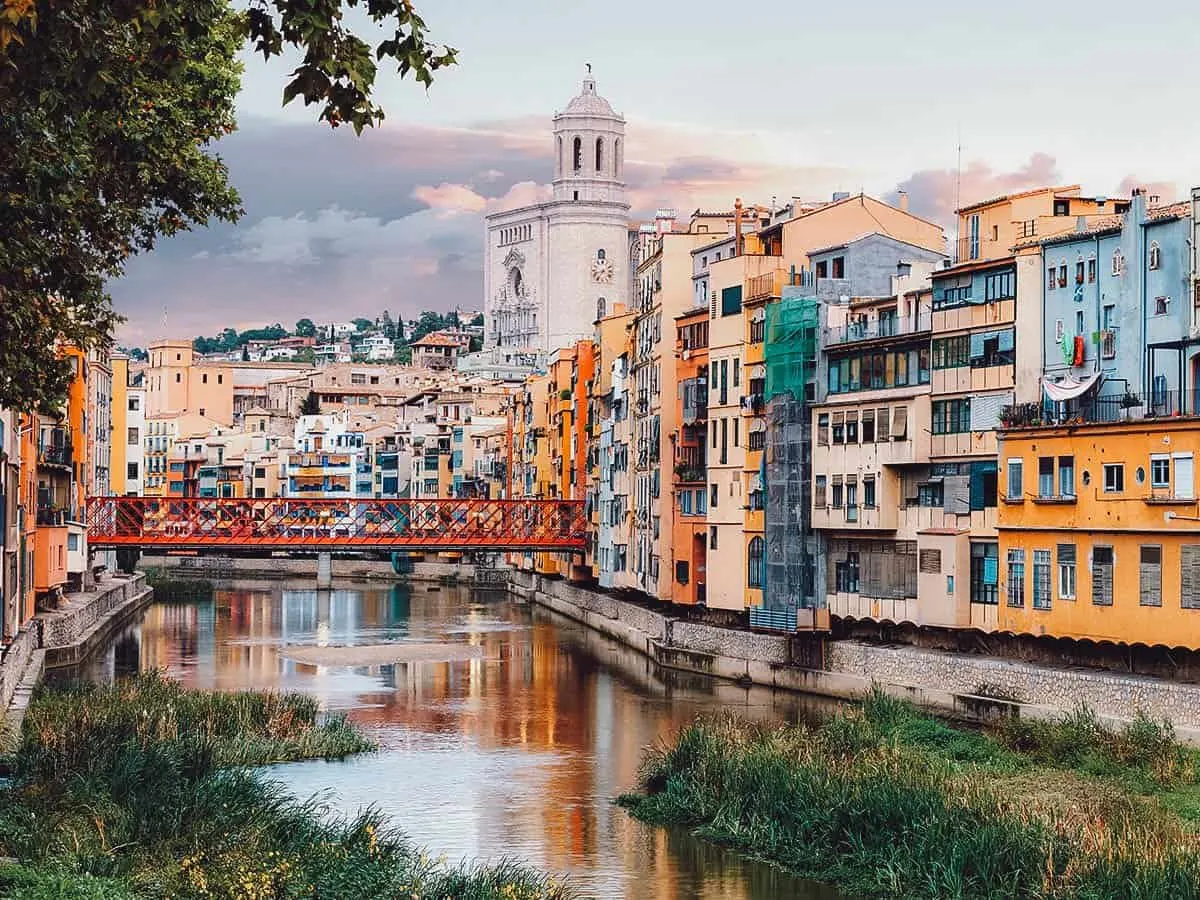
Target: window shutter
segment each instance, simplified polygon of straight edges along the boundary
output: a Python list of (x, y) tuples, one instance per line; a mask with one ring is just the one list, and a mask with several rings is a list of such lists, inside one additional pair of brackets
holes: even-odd
[(1092, 557), (1092, 594), (1093, 604), (1108, 606), (1112, 605), (1113, 599), (1113, 551), (1111, 547), (1094, 547)]
[(877, 422), (877, 441), (888, 441), (890, 434), (890, 426), (889, 411), (887, 407), (878, 409)]
[(893, 410), (892, 435), (895, 439), (902, 440), (906, 439), (907, 413), (907, 407), (903, 406), (898, 406)]
[(941, 552), (937, 549), (922, 549), (919, 553), (919, 569), (921, 573), (932, 574), (941, 574)]
[(1003, 408), (1013, 403), (1014, 395), (1010, 392), (992, 394), (976, 395), (971, 398), (970, 411), (970, 431), (983, 431), (994, 430), (999, 423), (1000, 415)]
[(1161, 577), (1161, 547), (1155, 546), (1143, 546), (1140, 550), (1139, 595), (1139, 604), (1143, 606), (1162, 606)]
[(966, 475), (956, 475), (943, 478), (943, 511), (956, 514), (967, 514), (970, 510), (970, 477)]
[(1181, 608), (1200, 609), (1200, 545), (1181, 545)]

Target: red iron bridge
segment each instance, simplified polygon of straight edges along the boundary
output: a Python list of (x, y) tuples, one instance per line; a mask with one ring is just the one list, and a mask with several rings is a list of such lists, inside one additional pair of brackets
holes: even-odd
[(439, 499), (168, 498), (101, 496), (87, 500), (88, 542), (94, 548), (151, 548), (171, 551), (238, 550), (378, 550), (541, 551), (584, 552), (589, 542), (587, 511), (583, 500), (515, 499), (511, 500)]

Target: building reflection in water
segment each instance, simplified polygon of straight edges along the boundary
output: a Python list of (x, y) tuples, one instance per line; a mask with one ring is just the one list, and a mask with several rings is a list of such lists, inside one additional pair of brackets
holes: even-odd
[[(611, 801), (633, 787), (644, 748), (667, 740), (700, 713), (728, 710), (767, 721), (819, 716), (833, 704), (809, 698), (656, 670), (647, 658), (552, 614), (513, 603), (503, 595), (474, 595), (459, 587), (340, 585), (331, 591), (259, 581), (217, 590), (211, 603), (158, 603), (90, 663), (86, 676), (106, 680), (137, 669), (163, 669), (192, 687), (222, 689), (271, 688), (309, 692), (373, 732), (383, 751), (344, 762), (294, 764), (273, 771), (300, 795), (328, 791), (331, 805), (348, 812), (373, 802), (420, 840), (452, 859), (514, 855), (551, 870), (569, 873), (588, 896), (664, 898), (828, 898), (836, 895), (677, 832), (640, 826)], [(371, 668), (319, 667), (295, 662), (286, 655), (291, 646), (361, 645), (406, 640), (471, 644), (482, 648), (482, 658), (456, 662), (399, 663)]]

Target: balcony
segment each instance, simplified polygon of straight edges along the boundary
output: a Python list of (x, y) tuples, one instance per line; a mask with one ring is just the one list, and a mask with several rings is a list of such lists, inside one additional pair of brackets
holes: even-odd
[(705, 419), (707, 414), (708, 394), (707, 377), (700, 377), (683, 381), (680, 387), (682, 399), (682, 423), (691, 424)]
[(38, 456), (39, 465), (71, 467), (72, 463), (73, 451), (72, 445), (68, 442), (50, 442), (39, 445)]
[(1193, 391), (1159, 391), (1147, 393), (1126, 392), (1118, 395), (1083, 397), (1067, 402), (1061, 411), (1052, 406), (1039, 403), (1014, 404), (1003, 408), (1000, 415), (1000, 425), (1002, 429), (1042, 428), (1172, 418), (1198, 415), (1197, 406), (1200, 401), (1200, 393)]
[(784, 286), (800, 285), (802, 273), (780, 268), (748, 279), (745, 286), (745, 302), (752, 302), (780, 297)]
[(930, 332), (932, 328), (932, 314), (924, 313), (914, 317), (882, 317), (869, 321), (863, 320), (840, 327), (827, 328), (826, 345), (840, 345), (858, 342), (869, 341)]
[(37, 510), (36, 519), (38, 527), (65, 527), (68, 519), (68, 509), (50, 506), (39, 506)]
[(762, 414), (765, 404), (763, 393), (754, 393), (743, 396), (740, 400), (740, 407), (744, 413), (757, 416)]

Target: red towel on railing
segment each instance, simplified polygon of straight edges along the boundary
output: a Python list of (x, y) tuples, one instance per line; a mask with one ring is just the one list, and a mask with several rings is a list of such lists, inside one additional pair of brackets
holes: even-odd
[(1074, 339), (1074, 351), (1073, 366), (1082, 366), (1084, 363), (1085, 345), (1083, 335), (1077, 335)]

